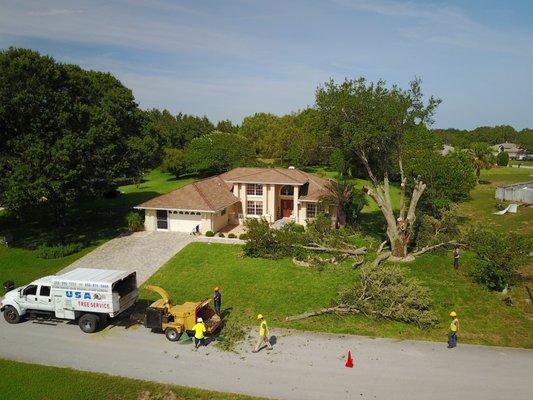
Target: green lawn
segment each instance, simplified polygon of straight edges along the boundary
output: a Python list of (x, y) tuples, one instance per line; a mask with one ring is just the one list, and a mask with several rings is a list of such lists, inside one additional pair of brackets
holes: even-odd
[[(463, 327), (460, 337), (463, 342), (533, 348), (533, 322), (527, 317), (522, 305), (508, 307), (503, 304), (499, 294), (489, 292), (476, 284), (463, 272), (457, 273), (451, 268), (451, 255), (446, 253), (428, 254), (404, 266), (412, 276), (419, 278), (432, 292), (434, 307), (441, 320), (439, 327), (427, 331), (402, 323), (369, 319), (363, 316), (343, 317), (327, 315), (290, 323), (283, 321), (288, 316), (331, 305), (340, 289), (356, 279), (357, 273), (347, 265), (331, 266), (322, 271), (294, 266), (290, 259), (275, 260), (255, 259), (242, 256), (240, 246), (217, 244), (193, 243), (186, 247), (149, 279), (148, 283), (162, 286), (169, 291), (175, 302), (197, 300), (211, 295), (213, 286), (221, 286), (223, 295), (223, 308), (228, 307), (251, 325), (256, 323), (254, 316), (262, 312), (273, 326), (337, 333), (345, 333), (375, 336), (444, 341), (448, 323), (448, 314), (453, 308), (459, 313)], [(158, 296), (143, 290), (142, 297), (154, 299)], [(470, 257), (466, 253), (466, 266)]]
[(533, 208), (529, 207), (519, 207), (517, 214), (493, 215), (496, 210), (496, 204), (501, 202), (495, 199), (495, 191), (497, 186), (510, 183), (525, 182), (533, 179), (529, 174), (533, 174), (533, 170), (503, 167), (482, 171), (480, 182), (471, 192), (471, 200), (459, 204), (459, 211), (461, 215), (467, 218), (466, 225), (476, 222), (481, 222), (497, 230), (514, 232), (533, 237)]
[[(4, 214), (0, 214), (0, 232), (5, 231), (11, 232), (15, 240), (13, 247), (7, 248), (0, 246), (0, 283), (11, 278), (18, 285), (27, 283), (38, 277), (54, 273), (68, 265), (99, 245), (125, 231), (126, 227), (125, 215), (136, 205), (155, 196), (185, 185), (195, 180), (191, 177), (176, 179), (171, 175), (154, 169), (144, 177), (143, 182), (139, 185), (131, 185), (120, 187), (121, 194), (113, 199), (100, 199), (82, 202), (76, 207), (70, 210), (67, 217), (67, 227), (59, 229), (52, 223), (48, 215), (34, 215), (30, 222), (21, 222), (9, 217)], [(88, 247), (77, 253), (63, 258), (48, 260), (38, 258), (34, 249), (43, 242), (50, 241), (58, 241), (60, 236), (66, 237), (67, 241), (88, 243)]]
[(209, 391), (174, 385), (168, 385), (145, 381), (112, 376), (104, 374), (84, 372), (71, 369), (37, 365), (5, 360), (0, 360), (0, 398), (5, 399), (30, 400), (71, 400), (75, 399), (84, 400), (133, 400), (137, 399), (150, 400), (174, 399), (181, 400), (233, 400), (258, 399), (253, 397)]

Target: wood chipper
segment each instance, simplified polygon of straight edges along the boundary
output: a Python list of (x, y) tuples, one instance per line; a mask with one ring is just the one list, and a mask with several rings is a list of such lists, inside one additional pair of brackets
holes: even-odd
[(220, 318), (209, 305), (211, 299), (207, 298), (199, 302), (188, 302), (178, 305), (173, 304), (167, 291), (160, 287), (146, 284), (145, 288), (160, 294), (161, 298), (150, 305), (146, 310), (144, 318), (144, 325), (148, 328), (163, 331), (166, 337), (169, 341), (175, 341), (179, 340), (184, 331), (191, 331), (198, 317), (202, 318), (207, 330), (206, 334), (212, 334), (218, 329), (222, 322)]

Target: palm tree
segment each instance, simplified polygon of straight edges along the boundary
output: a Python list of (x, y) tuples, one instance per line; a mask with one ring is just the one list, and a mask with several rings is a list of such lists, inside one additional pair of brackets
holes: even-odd
[(340, 227), (344, 227), (347, 222), (353, 222), (367, 202), (365, 195), (362, 191), (357, 191), (352, 183), (343, 180), (339, 181), (331, 180), (325, 185), (328, 193), (321, 197), (321, 203), (326, 206), (335, 205), (338, 210), (338, 220), (337, 222)]
[(476, 173), (476, 183), (479, 183), (480, 174), (482, 169), (490, 169), (495, 161), (492, 149), (489, 145), (485, 143), (478, 142), (476, 143), (472, 143), (469, 149), (467, 150), (472, 159)]

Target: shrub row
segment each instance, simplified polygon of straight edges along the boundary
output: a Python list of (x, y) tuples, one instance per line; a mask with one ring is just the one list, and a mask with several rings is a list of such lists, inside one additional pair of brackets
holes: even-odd
[(44, 245), (39, 246), (37, 250), (37, 257), (45, 259), (53, 259), (65, 257), (72, 254), (76, 253), (82, 250), (85, 246), (81, 243), (70, 243), (63, 245), (56, 245), (52, 246)]

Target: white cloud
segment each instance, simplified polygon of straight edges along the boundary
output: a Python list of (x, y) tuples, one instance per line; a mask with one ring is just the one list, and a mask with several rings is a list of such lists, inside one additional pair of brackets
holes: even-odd
[(26, 15), (33, 16), (50, 16), (65, 15), (80, 14), (84, 12), (84, 10), (59, 9), (50, 9), (52, 10), (34, 11), (29, 11)]

